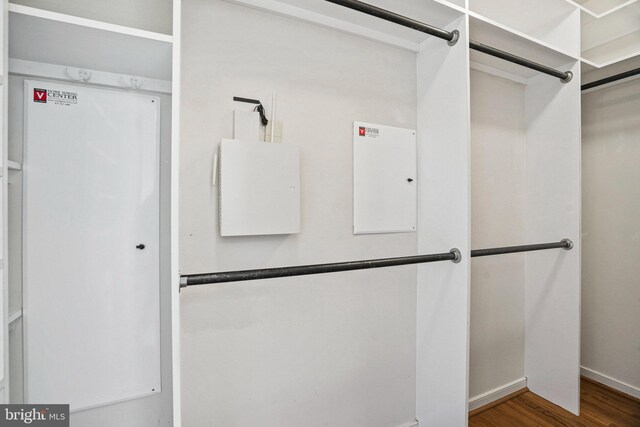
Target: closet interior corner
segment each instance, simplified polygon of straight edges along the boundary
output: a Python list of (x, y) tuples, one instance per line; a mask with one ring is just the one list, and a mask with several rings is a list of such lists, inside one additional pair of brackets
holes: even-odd
[[(473, 248), (500, 246), (506, 242), (550, 242), (568, 238), (573, 242), (572, 250), (534, 252), (474, 259), (471, 264), (470, 402), (473, 410), (488, 391), (518, 384), (574, 413), (579, 413), (580, 314), (580, 60), (563, 52), (569, 47), (553, 49), (530, 38), (507, 32), (503, 26), (490, 25), (487, 20), (471, 17), (471, 37), (493, 42), (497, 47), (572, 74), (574, 78), (568, 83), (532, 70), (472, 52), (471, 57), (471, 242)], [(569, 20), (564, 22), (568, 33), (577, 36), (578, 27)]]

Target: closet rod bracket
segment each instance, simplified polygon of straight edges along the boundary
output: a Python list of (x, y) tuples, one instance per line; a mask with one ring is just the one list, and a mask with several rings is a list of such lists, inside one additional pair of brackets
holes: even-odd
[(573, 73), (571, 71), (567, 71), (565, 72), (566, 74), (568, 76), (563, 79), (561, 79), (561, 82), (564, 83), (569, 83), (573, 78)]
[(564, 239), (563, 239), (560, 241), (566, 244), (565, 250), (570, 250), (574, 248), (574, 244), (571, 239), (566, 238)]
[(451, 39), (447, 41), (447, 43), (449, 46), (453, 46), (459, 41), (460, 35), (460, 34), (458, 30), (454, 30), (450, 33), (452, 34), (452, 38)]
[(454, 248), (450, 250), (450, 253), (453, 254), (454, 257), (451, 261), (456, 264), (461, 262), (462, 258), (462, 255), (459, 249), (458, 248)]

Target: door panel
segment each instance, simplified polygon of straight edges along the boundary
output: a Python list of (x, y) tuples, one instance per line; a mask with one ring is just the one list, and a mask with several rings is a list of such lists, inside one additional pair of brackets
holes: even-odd
[(94, 407), (160, 392), (159, 231), (159, 130), (160, 98), (86, 86), (25, 81), (24, 238), (24, 300), (26, 401), (30, 403), (70, 403), (72, 411)]

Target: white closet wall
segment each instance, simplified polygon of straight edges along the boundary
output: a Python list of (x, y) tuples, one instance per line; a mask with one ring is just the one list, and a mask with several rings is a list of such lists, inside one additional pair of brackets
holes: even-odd
[[(531, 390), (574, 412), (578, 412), (579, 337), (579, 8), (562, 0), (544, 1), (545, 13), (521, 13), (509, 2), (475, 0), (468, 14), (459, 2), (396, 2), (381, 0), (368, 2), (446, 29), (459, 29), (461, 40), (454, 48), (439, 40), (323, 2), (237, 0), (233, 2), (190, 0), (185, 4), (185, 65), (182, 131), (181, 192), (181, 274), (294, 265), (445, 251), (457, 246), (463, 253), (462, 264), (430, 264), (413, 267), (188, 288), (182, 291), (182, 360), (185, 425), (194, 425), (213, 412), (216, 423), (237, 425), (259, 422), (277, 425), (317, 424), (395, 426), (418, 419), (422, 425), (466, 425), (470, 375), (472, 397), (528, 378)], [(214, 156), (220, 139), (231, 136), (233, 96), (256, 97), (268, 104), (273, 89), (277, 90), (284, 143), (300, 144), (302, 163), (302, 232), (294, 236), (220, 238), (217, 222), (218, 192), (212, 181)], [(351, 124), (354, 119), (418, 129), (419, 217), (417, 235), (351, 236)], [(472, 235), (478, 247), (555, 242), (567, 237), (575, 241), (575, 250), (495, 257), (478, 261), (471, 282), (469, 253)], [(575, 75), (570, 83), (467, 49), (468, 37)], [(479, 287), (471, 314), (479, 323), (472, 326), (471, 374), (468, 370), (470, 285)], [(470, 192), (470, 176), (478, 179), (476, 195)], [(470, 131), (477, 145), (470, 151)], [(470, 104), (477, 117), (470, 123)], [(470, 83), (469, 63), (476, 71)], [(480, 216), (470, 206), (472, 196)]]
[[(416, 234), (352, 235), (352, 137), (353, 119), (408, 128), (416, 128), (416, 61), (415, 54), (299, 21), (221, 1), (188, 0), (183, 3), (184, 27), (181, 180), (181, 274), (339, 261), (416, 254)], [(416, 266), (187, 288), (181, 292), (182, 324), (183, 425), (197, 427), (206, 419), (211, 425), (238, 426), (402, 426), (415, 420), (416, 356)], [(233, 110), (244, 106), (233, 102), (233, 95), (261, 99), (269, 109), (272, 90), (278, 91), (278, 120), (282, 125), (282, 143), (299, 145), (301, 160), (301, 234), (293, 235), (220, 238), (218, 226), (218, 188), (211, 183), (213, 157), (221, 138), (232, 137)]]
[[(524, 213), (525, 193), (526, 130), (525, 119), (525, 88), (523, 84), (472, 69), (471, 76), (471, 192), (472, 227), (471, 243), (473, 248), (484, 248), (525, 242), (525, 222)], [(475, 258), (471, 263), (470, 360), (470, 388), (469, 395), (472, 399), (487, 392), (524, 379), (524, 325), (525, 253), (501, 256)]]
[[(584, 242), (582, 312), (582, 361), (583, 373), (640, 398), (640, 335), (637, 325), (640, 318), (640, 289), (638, 285), (640, 250), (640, 193), (639, 188), (640, 130), (638, 126), (640, 111), (640, 80), (634, 79), (606, 87), (602, 87), (585, 92), (582, 98), (583, 124), (582, 154), (583, 166), (583, 217), (582, 230)], [(633, 68), (625, 65), (624, 70)]]

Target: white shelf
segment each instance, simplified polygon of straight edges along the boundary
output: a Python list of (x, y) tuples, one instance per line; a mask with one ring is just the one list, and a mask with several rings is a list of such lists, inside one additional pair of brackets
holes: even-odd
[(639, 30), (625, 36), (599, 46), (583, 52), (582, 57), (583, 61), (587, 62), (598, 68), (605, 67), (634, 57), (640, 55), (640, 30)]
[[(564, 71), (564, 67), (578, 60), (578, 58), (565, 54), (532, 40), (524, 35), (519, 35), (499, 25), (493, 24), (483, 19), (470, 16), (470, 35), (472, 40), (494, 47), (539, 63), (554, 68)], [(473, 68), (489, 72), (494, 69), (493, 74), (523, 83), (541, 74), (534, 70), (479, 52), (471, 50), (471, 58)]]
[(78, 17), (26, 6), (9, 3), (9, 12), (19, 14), (35, 17), (57, 22), (64, 23), (126, 35), (169, 43), (172, 43), (173, 37), (169, 35), (147, 31), (129, 27), (88, 19)]
[(21, 309), (19, 310), (14, 312), (9, 316), (8, 321), (9, 325), (10, 325), (22, 317), (22, 311)]
[(615, 13), (610, 14), (603, 18), (583, 17), (582, 24), (582, 56), (584, 60), (597, 67), (603, 67), (629, 58), (640, 54), (640, 2), (636, 2)]
[(7, 161), (7, 166), (9, 170), (21, 171), (22, 169), (22, 165), (19, 163), (14, 161), (8, 160)]
[[(554, 0), (540, 0), (533, 2), (523, 2), (518, 8), (514, 8), (511, 0), (469, 0), (469, 16), (483, 21), (519, 36), (530, 40), (536, 43), (575, 58), (579, 58), (580, 36), (578, 30), (580, 15), (579, 9), (576, 5)], [(539, 12), (544, 9), (544, 13)]]
[(46, 11), (24, 6), (10, 4), (9, 9), (9, 57), (22, 60), (52, 64), (146, 77), (163, 80), (171, 80), (172, 58), (172, 36)]
[[(312, 0), (226, 0), (233, 3), (286, 16), (349, 33), (415, 52), (419, 52), (419, 43), (432, 36), (337, 5), (322, 1)], [(456, 3), (464, 3), (460, 0), (422, 0), (418, 2), (399, 2), (395, 0), (368, 0), (368, 3), (431, 25), (441, 28), (447, 27), (455, 20), (463, 15), (464, 9)]]
[(579, 8), (587, 14), (595, 18), (601, 18), (618, 11), (626, 7), (639, 1), (640, 0), (567, 0), (568, 3), (577, 5)]

